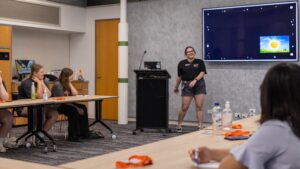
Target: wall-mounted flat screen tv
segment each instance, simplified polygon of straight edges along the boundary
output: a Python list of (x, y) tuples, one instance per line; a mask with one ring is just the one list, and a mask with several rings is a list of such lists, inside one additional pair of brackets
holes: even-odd
[(298, 6), (297, 2), (284, 2), (280, 3), (264, 4), (229, 7), (203, 9), (203, 60), (208, 61), (219, 61), (224, 62), (229, 61), (298, 61)]
[(16, 66), (17, 71), (19, 75), (26, 75), (31, 73), (31, 69), (32, 65), (36, 62), (33, 60), (15, 60)]

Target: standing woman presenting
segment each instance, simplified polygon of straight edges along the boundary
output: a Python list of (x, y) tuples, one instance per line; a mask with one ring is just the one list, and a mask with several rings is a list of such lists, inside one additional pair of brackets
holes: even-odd
[(181, 92), (182, 100), (181, 108), (179, 112), (178, 121), (177, 132), (182, 132), (182, 123), (192, 100), (194, 97), (196, 108), (196, 112), (198, 123), (198, 128), (200, 129), (202, 128), (203, 114), (203, 109), (202, 111), (203, 105), (204, 97), (206, 93), (206, 88), (204, 78), (205, 73), (206, 75), (206, 70), (204, 62), (200, 59), (196, 59), (195, 56), (196, 52), (192, 46), (187, 46), (184, 52), (186, 59), (179, 62), (178, 67), (178, 75), (176, 81), (174, 92), (176, 93), (180, 92), (178, 88), (180, 83), (181, 83), (182, 88)]

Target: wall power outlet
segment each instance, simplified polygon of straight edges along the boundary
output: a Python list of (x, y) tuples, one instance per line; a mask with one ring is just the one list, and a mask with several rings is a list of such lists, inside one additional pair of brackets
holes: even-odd
[(256, 114), (256, 109), (249, 109), (249, 116), (252, 116)]

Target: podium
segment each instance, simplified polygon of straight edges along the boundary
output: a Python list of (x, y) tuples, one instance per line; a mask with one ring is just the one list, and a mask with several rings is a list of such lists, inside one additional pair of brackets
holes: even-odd
[(144, 129), (165, 129), (165, 133), (169, 132), (169, 123), (168, 125), (169, 117), (169, 80), (171, 77), (169, 73), (165, 70), (133, 70), (136, 74), (136, 88), (137, 86), (136, 95), (136, 128), (133, 132), (133, 135), (135, 135), (137, 131), (143, 132)]

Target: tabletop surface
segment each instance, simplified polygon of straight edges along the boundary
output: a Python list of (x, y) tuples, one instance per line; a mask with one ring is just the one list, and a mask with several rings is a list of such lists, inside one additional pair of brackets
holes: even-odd
[(58, 167), (51, 166), (40, 164), (29, 162), (28, 162), (17, 160), (2, 158), (0, 158), (0, 169), (62, 169)]
[[(60, 167), (71, 169), (91, 169), (100, 168), (111, 169), (115, 169), (114, 162), (121, 160), (121, 161), (126, 160), (132, 155), (138, 154), (139, 155), (149, 155), (153, 160), (153, 165), (142, 168), (149, 169), (172, 169), (176, 168), (185, 169), (191, 169), (195, 168), (193, 164), (188, 155), (188, 150), (192, 149), (199, 146), (205, 146), (213, 148), (231, 148), (238, 145), (242, 144), (245, 140), (234, 141), (230, 141), (224, 140), (224, 136), (221, 134), (217, 135), (213, 135), (208, 129), (198, 131), (194, 132), (171, 138), (148, 144), (128, 149), (115, 152), (78, 161), (61, 165)], [(243, 124), (243, 129), (247, 130), (254, 131), (259, 127), (258, 121), (260, 116), (255, 116), (233, 122)], [(131, 137), (135, 137), (134, 135)]]
[(57, 97), (52, 97), (50, 98), (46, 101), (42, 99), (23, 99), (7, 102), (0, 103), (0, 108), (7, 108), (20, 107), (24, 107), (34, 105), (56, 104), (63, 103), (74, 102), (87, 101), (100, 100), (117, 98), (119, 97), (115, 96), (111, 96), (93, 95), (79, 95), (75, 96)]

